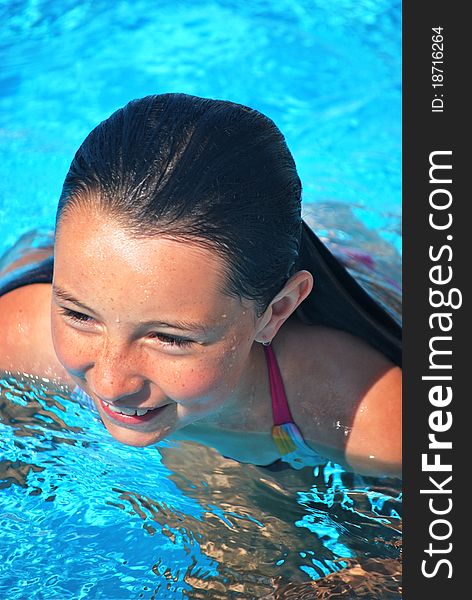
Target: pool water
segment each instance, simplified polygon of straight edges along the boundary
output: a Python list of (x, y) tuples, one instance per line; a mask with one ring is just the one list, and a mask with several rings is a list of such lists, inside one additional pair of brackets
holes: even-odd
[(399, 248), (399, 220), (401, 199), (401, 23), (400, 2), (393, 0), (254, 0), (245, 3), (238, 0), (123, 0), (111, 3), (107, 0), (3, 0), (0, 4), (1, 33), (0, 48), (0, 224), (9, 224), (0, 237), (0, 252), (15, 241), (18, 233), (39, 226), (52, 226), (55, 207), (68, 166), (79, 144), (94, 126), (132, 98), (163, 92), (180, 92), (232, 100), (255, 107), (274, 119), (285, 135), (296, 160), (304, 188), (304, 202), (335, 201), (351, 205), (367, 226), (374, 229)]
[[(275, 472), (223, 458), (214, 451), (193, 443), (160, 443), (158, 448), (129, 448), (111, 439), (95, 414), (75, 403), (62, 391), (39, 379), (24, 377), (20, 380), (7, 376), (1, 381), (0, 394), (2, 458), (0, 462), (0, 590), (2, 598), (56, 598), (62, 600), (80, 598), (122, 599), (131, 598), (278, 598), (303, 596), (284, 596), (284, 587), (302, 590), (310, 581), (340, 570), (347, 580), (342, 589), (353, 586), (363, 569), (364, 592), (356, 598), (397, 597), (400, 571), (401, 503), (398, 481), (369, 479), (346, 473), (331, 462), (322, 468)], [(322, 582), (332, 592), (340, 586), (339, 580)], [(393, 595), (372, 595), (376, 589)]]
[[(71, 1), (21, 0), (0, 2), (2, 30), (0, 45), (0, 254), (28, 229), (53, 226), (55, 207), (67, 168), (78, 145), (93, 126), (131, 98), (170, 90), (229, 99), (256, 107), (272, 117), (284, 132), (295, 157), (304, 186), (304, 216), (326, 242), (349, 263), (350, 257), (368, 257), (352, 266), (363, 283), (400, 319), (400, 188), (401, 176), (400, 3), (389, 0), (294, 1), (170, 0)], [(0, 593), (1, 599), (76, 599), (275, 598), (401, 598), (401, 491), (397, 480), (367, 478), (347, 473), (331, 462), (321, 468), (274, 472), (224, 459), (212, 450), (189, 442), (141, 449), (126, 447), (111, 439), (99, 420), (53, 383), (15, 373), (0, 375)]]

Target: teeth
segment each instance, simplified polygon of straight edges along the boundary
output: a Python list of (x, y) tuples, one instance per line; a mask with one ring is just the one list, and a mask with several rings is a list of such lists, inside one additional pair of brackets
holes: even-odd
[(138, 409), (124, 408), (124, 407), (120, 409), (107, 403), (105, 403), (110, 410), (116, 413), (120, 414), (124, 414), (130, 416), (142, 416), (149, 412), (147, 409)]
[(117, 411), (123, 414), (131, 416), (136, 415), (136, 413), (135, 409), (130, 409), (122, 407), (121, 410)]

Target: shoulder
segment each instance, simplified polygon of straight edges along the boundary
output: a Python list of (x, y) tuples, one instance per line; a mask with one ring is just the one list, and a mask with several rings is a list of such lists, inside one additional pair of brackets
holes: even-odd
[(300, 375), (308, 376), (311, 381), (321, 386), (327, 381), (346, 397), (351, 391), (373, 379), (377, 379), (380, 374), (393, 368), (393, 363), (380, 352), (361, 339), (344, 331), (328, 327), (302, 324), (298, 319), (292, 319), (281, 329), (275, 341), (281, 358), (286, 364), (288, 373), (296, 372)]
[(58, 360), (55, 353), (52, 340), (50, 320), (51, 284), (33, 284), (16, 289), (0, 297), (0, 371), (22, 372), (47, 377), (56, 382), (68, 385), (74, 384)]
[(382, 354), (362, 340), (345, 332), (329, 328), (305, 325), (293, 319), (281, 329), (276, 350), (280, 362), (288, 399), (295, 420), (299, 425), (306, 440), (335, 460), (341, 458), (343, 463), (357, 471), (369, 474), (398, 474), (401, 463), (401, 370)]
[(379, 375), (362, 397), (355, 413), (345, 453), (347, 462), (354, 470), (369, 474), (376, 475), (380, 474), (396, 476), (401, 476), (402, 454), (402, 372), (397, 366), (379, 374)]

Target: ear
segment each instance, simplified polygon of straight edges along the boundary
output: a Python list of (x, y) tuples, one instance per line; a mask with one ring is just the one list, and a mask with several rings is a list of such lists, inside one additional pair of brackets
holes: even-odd
[(313, 276), (308, 271), (302, 270), (294, 274), (286, 283), (281, 291), (273, 299), (262, 316), (258, 319), (258, 329), (255, 337), (255, 341), (262, 342), (272, 341), (280, 328), (283, 324), (310, 293), (313, 287)]

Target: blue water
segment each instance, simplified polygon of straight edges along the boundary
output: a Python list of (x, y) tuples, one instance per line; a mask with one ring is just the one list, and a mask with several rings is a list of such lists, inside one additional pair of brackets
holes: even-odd
[[(76, 1), (17, 0), (0, 2), (0, 253), (24, 232), (37, 226), (52, 227), (57, 199), (73, 153), (91, 128), (130, 99), (148, 94), (175, 91), (233, 100), (258, 108), (275, 120), (286, 136), (303, 181), (305, 210), (323, 238), (335, 248), (360, 248), (374, 258), (393, 290), (399, 286), (401, 155), (401, 5), (391, 0), (219, 1), (164, 0)], [(111, 439), (95, 417), (47, 382), (5, 376), (0, 383), (0, 597), (8, 599), (145, 598), (313, 598), (312, 581), (333, 589), (340, 581), (319, 578), (352, 567), (364, 569), (363, 588), (348, 573), (345, 584), (362, 598), (399, 598), (400, 490), (393, 480), (367, 480), (345, 473), (332, 464), (318, 471), (272, 473), (234, 463), (194, 443), (143, 449), (126, 448)], [(376, 283), (377, 272), (364, 273), (365, 282)]]
[(0, 383), (1, 424), (0, 497), (0, 597), (9, 599), (142, 598), (199, 598), (198, 590), (211, 589), (211, 598), (264, 598), (288, 583), (299, 585), (345, 567), (369, 564), (368, 593), (358, 596), (374, 600), (373, 589), (398, 590), (401, 499), (396, 481), (367, 479), (346, 473), (331, 463), (322, 469), (289, 470), (275, 473), (250, 465), (243, 466), (197, 444), (160, 444), (158, 448), (128, 448), (111, 439), (94, 413), (73, 402), (62, 391), (34, 378), (14, 379), (6, 376)]
[(1, 35), (0, 110), (0, 223), (9, 223), (8, 232), (0, 237), (0, 249), (13, 242), (19, 231), (52, 223), (55, 206), (67, 168), (77, 147), (92, 127), (130, 99), (155, 93), (179, 91), (199, 95), (229, 99), (255, 107), (272, 117), (285, 134), (299, 167), (306, 202), (339, 201), (363, 208), (362, 220), (398, 244), (398, 228), (392, 227), (391, 214), (399, 218), (401, 198), (401, 19), (399, 2), (388, 0), (338, 0), (333, 2), (281, 0), (224, 1), (124, 0), (111, 3), (107, 0), (72, 1), (18, 0), (0, 2)]

